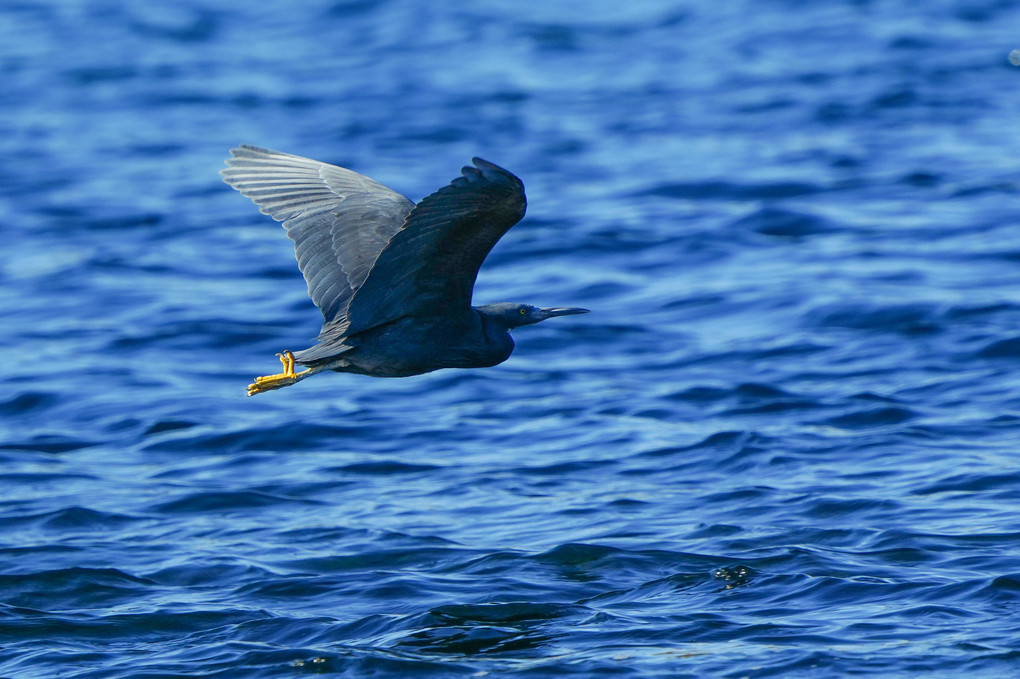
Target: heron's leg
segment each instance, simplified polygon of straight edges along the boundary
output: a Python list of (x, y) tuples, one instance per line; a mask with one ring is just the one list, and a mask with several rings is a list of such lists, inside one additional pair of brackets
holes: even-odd
[(295, 383), (319, 371), (313, 367), (297, 373), (293, 370), (295, 361), (292, 352), (286, 351), (277, 355), (283, 365), (283, 372), (273, 375), (260, 377), (256, 377), (252, 383), (248, 385), (248, 396), (267, 391), (282, 388)]

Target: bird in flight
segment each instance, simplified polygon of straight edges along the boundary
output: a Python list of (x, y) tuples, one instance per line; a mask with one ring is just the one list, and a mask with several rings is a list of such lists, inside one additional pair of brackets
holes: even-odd
[(454, 181), (416, 203), (371, 179), (347, 169), (297, 156), (243, 144), (232, 150), (221, 173), (227, 183), (257, 204), (261, 212), (282, 223), (294, 245), (299, 267), (307, 283), (309, 295), (325, 318), (316, 345), (298, 352), (285, 351), (277, 355), (283, 365), (282, 373), (256, 378), (248, 387), (248, 396), (288, 386), (325, 370), (383, 377), (413, 376), (444, 368), (490, 367), (506, 361), (515, 346), (509, 330), (557, 316), (586, 313), (587, 309), (568, 307), (541, 308), (522, 303), (499, 303), (472, 307), (472, 292), (479, 268), (496, 242), (525, 215), (526, 201), (522, 180), (502, 168), (476, 157)]

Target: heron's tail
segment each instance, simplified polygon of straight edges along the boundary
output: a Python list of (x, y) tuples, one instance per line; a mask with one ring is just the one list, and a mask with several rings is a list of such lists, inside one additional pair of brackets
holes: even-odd
[(320, 343), (307, 349), (294, 353), (294, 358), (296, 363), (312, 367), (323, 366), (332, 363), (337, 363), (342, 360), (344, 354), (350, 351), (354, 347), (333, 343), (328, 342)]

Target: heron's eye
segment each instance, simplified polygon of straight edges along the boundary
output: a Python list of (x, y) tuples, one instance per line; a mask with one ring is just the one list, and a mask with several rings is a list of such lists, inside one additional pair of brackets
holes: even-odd
[(527, 309), (523, 307), (519, 310), (519, 313), (523, 316), (527, 315)]

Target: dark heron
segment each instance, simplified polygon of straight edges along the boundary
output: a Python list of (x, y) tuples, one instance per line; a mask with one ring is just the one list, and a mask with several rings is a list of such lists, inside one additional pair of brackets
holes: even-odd
[[(258, 378), (248, 386), (248, 396), (284, 387), (323, 371), (351, 372), (380, 377), (404, 377), (446, 368), (490, 367), (508, 359), (515, 345), (508, 331), (553, 317), (588, 312), (580, 308), (540, 308), (526, 304), (502, 303), (473, 307), (470, 302), (478, 270), (495, 243), (525, 215), (526, 201), (522, 180), (502, 168), (476, 157), (453, 181), (416, 204), (374, 180), (347, 169), (280, 152), (245, 145), (233, 149), (222, 173), (226, 182), (256, 203), (262, 212), (281, 222), (295, 245), (296, 257), (311, 297), (325, 318), (316, 345), (302, 351), (278, 353), (284, 372)], [(296, 373), (295, 364), (307, 367)]]

